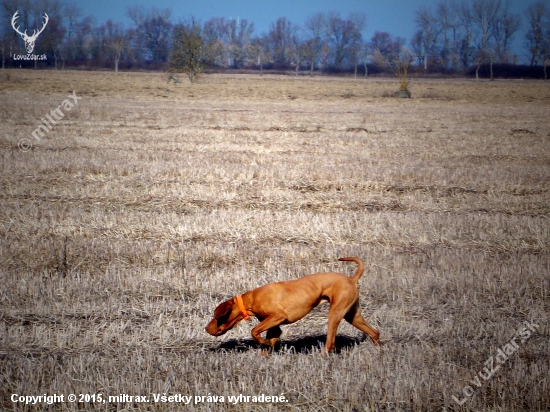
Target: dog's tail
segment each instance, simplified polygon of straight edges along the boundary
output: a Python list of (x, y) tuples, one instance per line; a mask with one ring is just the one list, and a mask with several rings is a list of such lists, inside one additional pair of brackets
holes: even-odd
[(340, 258), (339, 261), (352, 261), (356, 263), (357, 263), (358, 267), (356, 272), (352, 278), (355, 282), (356, 283), (358, 282), (364, 271), (364, 265), (362, 261), (359, 258), (355, 257), (343, 257), (345, 258)]

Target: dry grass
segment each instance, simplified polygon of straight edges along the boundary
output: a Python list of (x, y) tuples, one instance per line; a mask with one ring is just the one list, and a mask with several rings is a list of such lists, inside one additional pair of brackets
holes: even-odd
[[(0, 72), (1, 155), (0, 160), (0, 407), (6, 410), (42, 410), (43, 405), (28, 407), (10, 402), (11, 393), (26, 395), (84, 393), (148, 395), (159, 393), (190, 395), (285, 395), (290, 401), (283, 404), (197, 404), (188, 409), (217, 410), (546, 410), (550, 407), (549, 287), (550, 255), (550, 118), (550, 90), (546, 83), (531, 81), (489, 82), (412, 80), (413, 99), (404, 101), (385, 97), (398, 88), (397, 81), (206, 75), (196, 84), (171, 84), (160, 74), (9, 71)], [(382, 354), (352, 326), (340, 325), (336, 355), (320, 357), (326, 330), (326, 306), (318, 309), (297, 324), (285, 328), (280, 349), (267, 359), (260, 356), (244, 323), (218, 342), (203, 330), (215, 306), (222, 300), (268, 282), (297, 278), (313, 272), (335, 270), (352, 274), (356, 268), (336, 260), (349, 254), (362, 257), (368, 270), (361, 281), (361, 302), (366, 319), (380, 329), (385, 348)], [(471, 382), (490, 357), (511, 340), (526, 319), (541, 326), (480, 389)], [(83, 100), (29, 152), (20, 152), (16, 142), (30, 136), (42, 118), (74, 90)], [(147, 404), (56, 404), (54, 410), (180, 410), (182, 405), (151, 402)], [(473, 395), (461, 408), (452, 400), (467, 384), (475, 388)]]

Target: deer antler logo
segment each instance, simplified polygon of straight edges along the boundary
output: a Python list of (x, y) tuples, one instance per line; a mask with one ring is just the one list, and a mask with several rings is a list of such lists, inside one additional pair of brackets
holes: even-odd
[(25, 43), (25, 47), (28, 54), (32, 53), (34, 49), (36, 40), (39, 35), (45, 28), (49, 20), (48, 16), (45, 12), (43, 17), (44, 19), (43, 25), (41, 29), (37, 31), (38, 30), (33, 30), (33, 34), (30, 36), (27, 35), (27, 29), (24, 33), (19, 30), (19, 26), (16, 27), (16, 21), (19, 17), (18, 15), (19, 11), (16, 11), (12, 18), (11, 23), (14, 30), (21, 36)]

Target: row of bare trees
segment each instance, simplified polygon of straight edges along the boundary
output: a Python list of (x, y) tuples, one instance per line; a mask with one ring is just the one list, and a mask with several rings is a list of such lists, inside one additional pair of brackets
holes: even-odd
[[(441, 0), (433, 9), (423, 6), (418, 9), (415, 16), (417, 30), (412, 38), (411, 45), (414, 53), (426, 71), (430, 67), (452, 71), (458, 71), (473, 65), (479, 68), (482, 63), (507, 63), (518, 64), (519, 57), (510, 51), (512, 42), (522, 25), (521, 16), (510, 12), (508, 3), (503, 0), (476, 0), (459, 2), (451, 0)], [(543, 64), (550, 56), (550, 9), (545, 1), (539, 1), (527, 7), (525, 14), (526, 22), (524, 26), (526, 53), (531, 65)]]
[(214, 18), (209, 20), (200, 28), (205, 50), (205, 64), (238, 69), (244, 67), (257, 66), (261, 68), (267, 66), (286, 68), (290, 67), (315, 69), (320, 68), (332, 68), (341, 69), (351, 67), (359, 63), (363, 45), (362, 32), (365, 26), (365, 17), (358, 15), (345, 20), (336, 13), (317, 13), (307, 20), (302, 28), (285, 17), (280, 18), (270, 25), (269, 33), (259, 36), (254, 36), (254, 24), (245, 19), (234, 19)]
[(433, 8), (422, 6), (418, 8), (413, 18), (417, 28), (408, 47), (404, 38), (378, 31), (369, 39), (362, 37), (366, 26), (366, 16), (357, 13), (345, 18), (335, 12), (313, 14), (299, 26), (283, 16), (273, 22), (266, 34), (256, 35), (253, 23), (245, 19), (212, 18), (204, 23), (193, 20), (175, 23), (171, 11), (135, 6), (129, 8), (126, 13), (132, 23), (129, 28), (111, 20), (98, 26), (91, 16), (84, 16), (77, 5), (60, 0), (0, 0), (0, 16), (6, 24), (0, 25), (0, 50), (2, 54), (2, 67), (22, 64), (13, 60), (12, 56), (22, 49), (22, 40), (8, 23), (18, 9), (21, 28), (39, 27), (44, 11), (50, 16), (48, 26), (37, 43), (35, 53), (48, 55), (47, 64), (63, 68), (66, 64), (98, 67), (151, 68), (182, 65), (189, 58), (198, 69), (206, 66), (238, 69), (245, 68), (274, 68), (302, 70), (345, 71), (362, 72), (366, 75), (369, 70), (384, 70), (410, 60), (429, 71), (455, 72), (486, 63), (518, 63), (519, 57), (511, 51), (512, 41), (522, 29), (525, 39), (524, 57), (533, 65), (545, 64), (550, 59), (550, 6), (542, 0), (527, 7), (523, 16), (511, 13), (507, 0), (442, 0)]

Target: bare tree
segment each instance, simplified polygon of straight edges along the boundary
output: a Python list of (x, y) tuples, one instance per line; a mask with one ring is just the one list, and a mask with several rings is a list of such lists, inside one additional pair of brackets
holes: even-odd
[(491, 67), (495, 57), (497, 50), (495, 35), (495, 29), (502, 6), (501, 0), (473, 0), (470, 15), (474, 29), (474, 36), (473, 41), (476, 48), (475, 59), (477, 65), (476, 70), (476, 79), (479, 80), (479, 70), (483, 62), (490, 61)]
[(405, 39), (401, 37), (392, 37), (389, 33), (377, 31), (372, 37), (369, 46), (371, 53), (371, 61), (377, 66), (381, 68), (388, 68), (388, 62), (400, 54), (405, 43)]
[[(17, 42), (19, 41), (18, 36), (9, 24), (0, 25), (0, 47), (2, 54), (2, 68), (5, 69), (6, 57), (12, 55), (13, 51), (17, 46)], [(2, 0), (0, 3), (0, 15), (3, 22), (9, 22), (18, 6), (18, 0)]]
[(114, 62), (114, 68), (117, 74), (119, 70), (119, 62), (128, 40), (127, 33), (124, 29), (122, 23), (114, 22), (112, 20), (108, 20), (102, 27), (103, 37), (103, 42), (107, 54)]
[(293, 42), (292, 48), (293, 62), (295, 65), (295, 73), (297, 77), (298, 75), (300, 64), (302, 59), (306, 54), (306, 50), (304, 42), (300, 30), (296, 30), (292, 38), (292, 44)]
[(436, 25), (436, 18), (428, 7), (424, 6), (416, 10), (416, 15), (414, 21), (418, 29), (413, 39), (415, 51), (421, 54), (421, 59), (424, 65), (424, 71), (426, 72), (428, 68), (428, 61), (430, 60), (430, 56), (434, 56), (435, 45), (439, 32), (438, 28)]
[(450, 0), (442, 0), (437, 4), (435, 16), (438, 28), (438, 33), (440, 44), (440, 56), (442, 64), (445, 68), (451, 68), (455, 71), (459, 70), (460, 63), (459, 52), (459, 36), (460, 26), (458, 13), (456, 11), (456, 3)]
[(368, 61), (371, 54), (371, 49), (369, 44), (365, 42), (364, 42), (360, 50), (360, 54), (359, 55), (363, 62), (364, 68), (364, 78), (368, 77)]
[(64, 4), (56, 0), (46, 0), (39, 5), (41, 6), (35, 6), (35, 13), (39, 14), (42, 10), (43, 14), (47, 9), (49, 18), (47, 29), (44, 33), (42, 41), (47, 52), (51, 51), (54, 59), (54, 66), (56, 71), (58, 68), (58, 60), (62, 54), (62, 50), (67, 30), (64, 25), (63, 18), (63, 12)]
[(2, 49), (4, 55), (4, 50), (10, 49), (8, 55), (12, 55), (15, 50), (17, 49), (21, 42), (21, 38), (8, 23), (12, 18), (15, 12), (18, 11), (18, 23), (23, 27), (29, 27), (32, 17), (32, 4), (30, 0), (24, 0), (20, 1), (16, 0), (2, 0), (1, 4), (1, 11), (2, 21), (7, 23), (0, 25), (0, 30), (4, 30), (3, 41), (5, 45)]
[(249, 23), (247, 19), (241, 19), (239, 18), (235, 20), (230, 20), (225, 26), (225, 35), (227, 44), (227, 48), (229, 60), (229, 65), (235, 68), (239, 68), (246, 64), (249, 56), (251, 36), (254, 30), (254, 26), (253, 23)]
[(76, 47), (74, 43), (76, 30), (78, 22), (78, 20), (82, 14), (81, 8), (74, 3), (67, 3), (63, 8), (63, 19), (65, 22), (66, 31), (65, 40), (59, 50), (59, 54), (62, 61), (62, 71), (65, 67), (65, 62), (66, 58), (70, 58), (75, 59)]
[(358, 54), (360, 50), (362, 39), (361, 31), (364, 27), (366, 19), (362, 16), (353, 19), (341, 19), (337, 13), (332, 13), (328, 16), (327, 25), (327, 31), (329, 43), (331, 47), (333, 65), (337, 68), (343, 68), (345, 62), (356, 67)]
[(322, 13), (317, 13), (307, 19), (304, 26), (305, 26), (306, 39), (304, 43), (304, 54), (309, 59), (310, 69), (310, 74), (312, 76), (325, 40), (324, 35), (327, 25), (327, 17)]
[[(46, 23), (49, 23), (51, 16), (57, 20), (57, 24), (52, 23), (48, 29), (41, 37), (40, 42), (36, 44), (35, 54), (48, 54), (50, 50), (53, 52), (56, 69), (57, 67), (57, 47), (61, 42), (65, 32), (61, 20), (61, 4), (56, 0), (45, 0), (41, 1), (35, 1), (31, 2), (31, 16), (32, 14), (31, 26), (37, 28), (43, 27), (37, 31), (37, 33), (43, 31), (46, 27)], [(34, 68), (36, 69), (38, 65), (38, 60), (34, 60)], [(30, 50), (26, 50), (29, 54)]]
[(369, 45), (371, 52), (371, 62), (381, 69), (393, 72), (400, 81), (400, 88), (398, 93), (400, 97), (410, 97), (411, 95), (408, 89), (408, 73), (414, 59), (414, 54), (409, 49), (405, 47), (405, 39), (396, 35), (395, 39), (388, 32), (376, 32), (373, 36)]
[(10, 39), (10, 37), (6, 35), (6, 31), (0, 31), (0, 50), (2, 54), (2, 69), (5, 69), (6, 57), (6, 53), (9, 47)]
[(265, 36), (260, 37), (256, 37), (251, 40), (251, 52), (252, 56), (256, 59), (256, 65), (259, 66), (260, 71), (260, 75), (263, 75), (263, 65), (266, 60), (269, 53), (268, 48), (268, 41), (267, 36), (263, 35)]
[(544, 79), (547, 80), (548, 78), (547, 70), (547, 66), (550, 65), (550, 13), (547, 14), (547, 15), (545, 27), (545, 35), (544, 50), (543, 54), (544, 56), (543, 61)]
[(493, 28), (493, 32), (495, 43), (496, 57), (499, 63), (514, 63), (515, 61), (510, 52), (510, 47), (515, 33), (519, 30), (521, 23), (520, 15), (510, 14), (508, 5), (505, 5), (502, 9), (500, 14), (496, 19)]
[(169, 52), (170, 45), (169, 41), (171, 34), (172, 27), (171, 23), (160, 16), (149, 18), (143, 21), (138, 30), (143, 40), (143, 44), (148, 53), (147, 57), (151, 60), (161, 62), (167, 61)]
[(396, 76), (400, 81), (400, 86), (399, 93), (400, 97), (412, 97), (408, 89), (408, 73), (414, 57), (410, 50), (403, 46), (399, 53), (390, 56), (388, 60), (389, 65)]
[(529, 5), (526, 11), (526, 15), (528, 20), (528, 26), (526, 34), (526, 45), (530, 55), (530, 64), (535, 65), (539, 64), (544, 60), (545, 44), (547, 41), (545, 32), (548, 28), (545, 29), (545, 20), (548, 12), (545, 0), (536, 2), (536, 3)]
[(154, 6), (147, 10), (144, 6), (140, 5), (128, 7), (126, 14), (134, 23), (135, 27), (139, 27), (145, 20), (155, 18), (160, 18), (166, 21), (170, 20), (172, 12), (170, 8), (163, 9), (159, 9)]
[(203, 37), (206, 47), (204, 61), (206, 65), (211, 65), (226, 66), (228, 61), (226, 54), (225, 34), (226, 32), (226, 22), (224, 18), (212, 18), (206, 22), (203, 27)]
[(543, 61), (544, 79), (547, 80), (548, 78), (547, 70), (547, 66), (550, 65), (550, 12), (546, 14), (544, 34), (545, 42), (544, 40), (543, 55)]
[(134, 23), (134, 27), (137, 41), (136, 47), (145, 51), (144, 58), (148, 60), (163, 62), (167, 61), (169, 55), (171, 32), (173, 27), (170, 21), (171, 13), (171, 9), (166, 9), (160, 10), (154, 6), (150, 10), (146, 10), (143, 6), (134, 6), (127, 9), (127, 14)]
[(270, 30), (268, 36), (269, 46), (272, 56), (274, 63), (289, 64), (292, 62), (294, 45), (293, 38), (298, 27), (287, 19), (286, 17), (281, 17), (271, 24)]
[(362, 35), (362, 31), (366, 29), (367, 19), (365, 15), (360, 13), (354, 13), (356, 14), (350, 15), (349, 19), (354, 25), (355, 33), (353, 37), (352, 41), (348, 49), (349, 54), (354, 67), (354, 78), (356, 78), (360, 59), (368, 57), (365, 54), (364, 43)]
[(74, 48), (74, 53), (72, 57), (73, 59), (82, 60), (87, 60), (92, 58), (92, 48), (94, 29), (95, 24), (94, 19), (90, 16), (85, 16), (82, 20), (78, 21), (75, 28), (75, 32), (72, 40)]
[(206, 53), (202, 29), (199, 23), (193, 17), (190, 21), (176, 25), (173, 32), (173, 47), (170, 62), (170, 66), (173, 71), (180, 72), (187, 72), (190, 82), (194, 82), (197, 75), (203, 70), (203, 64)]
[(54, 58), (54, 66), (55, 70), (58, 70), (58, 59), (60, 58), (64, 61), (62, 51), (66, 29), (63, 25), (61, 19), (52, 18), (47, 33), (45, 37), (45, 42), (51, 50)]
[(453, 50), (455, 45), (454, 41), (456, 38), (452, 41), (449, 37), (449, 32), (455, 26), (454, 21), (454, 15), (451, 10), (450, 3), (444, 0), (437, 3), (436, 10), (434, 17), (438, 35), (441, 39), (439, 55), (442, 64), (446, 69), (450, 64), (452, 67), (452, 62)]
[(457, 49), (460, 62), (463, 68), (469, 67), (474, 55), (474, 48), (472, 44), (474, 33), (474, 26), (472, 20), (472, 15), (469, 4), (465, 1), (460, 2), (462, 3), (454, 3), (452, 7), (458, 18), (458, 23), (459, 31)]

